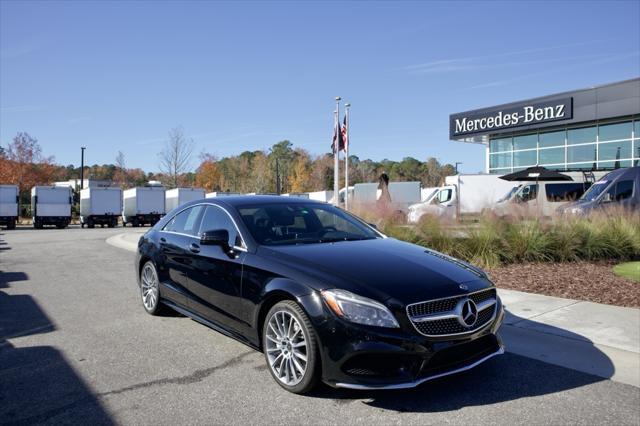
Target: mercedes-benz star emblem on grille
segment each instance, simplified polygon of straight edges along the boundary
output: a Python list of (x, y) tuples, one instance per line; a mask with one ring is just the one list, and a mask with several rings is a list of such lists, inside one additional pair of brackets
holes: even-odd
[(478, 316), (478, 310), (476, 305), (473, 300), (467, 298), (459, 302), (457, 310), (459, 314), (458, 319), (461, 324), (466, 327), (472, 327), (476, 323)]

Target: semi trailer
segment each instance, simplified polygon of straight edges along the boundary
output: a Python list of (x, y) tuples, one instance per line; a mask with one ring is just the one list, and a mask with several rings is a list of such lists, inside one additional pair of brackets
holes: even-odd
[(143, 226), (146, 224), (153, 225), (160, 220), (165, 213), (165, 189), (161, 186), (148, 186), (144, 187), (136, 187), (123, 191), (123, 204), (122, 215), (123, 227), (129, 223), (134, 227)]
[(56, 186), (34, 186), (31, 191), (31, 205), (34, 228), (39, 229), (46, 225), (54, 225), (60, 229), (67, 227), (71, 221), (72, 191), (70, 187)]
[(168, 212), (179, 206), (191, 201), (197, 200), (205, 198), (205, 193), (204, 189), (196, 188), (174, 188), (176, 189), (167, 190), (165, 200), (165, 211)]
[(15, 229), (19, 214), (19, 193), (17, 185), (0, 185), (0, 225), (4, 226), (9, 230)]
[(122, 189), (113, 187), (96, 187), (94, 188), (85, 188), (80, 191), (80, 217), (81, 227), (87, 226), (89, 228), (93, 228), (97, 225), (105, 226), (106, 225), (111, 228), (117, 226), (118, 217), (122, 211)]

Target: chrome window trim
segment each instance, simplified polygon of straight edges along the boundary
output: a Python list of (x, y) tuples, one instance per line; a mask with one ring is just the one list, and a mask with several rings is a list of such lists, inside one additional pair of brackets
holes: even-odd
[[(242, 240), (243, 246), (232, 246), (233, 249), (238, 250), (244, 252), (248, 252), (248, 249), (246, 245), (246, 239), (240, 230), (235, 220), (231, 214), (223, 207), (213, 203), (209, 203), (205, 202), (187, 206), (176, 213), (172, 216), (170, 220), (165, 226), (166, 227), (169, 223), (174, 218), (179, 214), (190, 208), (201, 206), (205, 207), (205, 214), (206, 212), (206, 207), (211, 206), (217, 207), (226, 213), (231, 220), (237, 232), (240, 236)], [(164, 227), (159, 231), (162, 232), (184, 236), (196, 239), (200, 242), (200, 237), (196, 235), (187, 234), (178, 232), (165, 230)], [(202, 222), (201, 221), (198, 231), (198, 235), (200, 235), (201, 231)]]

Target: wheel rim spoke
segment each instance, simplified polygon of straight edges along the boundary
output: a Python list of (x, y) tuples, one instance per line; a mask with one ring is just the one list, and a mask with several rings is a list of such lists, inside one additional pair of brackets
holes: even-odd
[(307, 346), (305, 336), (300, 323), (296, 317), (289, 311), (282, 310), (276, 312), (268, 319), (267, 323), (268, 327), (265, 336), (264, 348), (269, 365), (274, 376), (282, 383), (288, 386), (294, 386), (302, 381), (305, 376), (307, 367)]
[(159, 299), (158, 284), (155, 273), (151, 266), (145, 266), (142, 273), (141, 280), (141, 290), (144, 307), (148, 310), (154, 309)]

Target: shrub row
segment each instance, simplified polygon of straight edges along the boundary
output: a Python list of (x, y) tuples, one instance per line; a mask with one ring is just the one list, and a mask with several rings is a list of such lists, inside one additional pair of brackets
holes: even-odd
[(388, 236), (407, 241), (437, 250), (480, 266), (489, 268), (505, 264), (519, 262), (575, 261), (580, 260), (625, 260), (640, 259), (640, 213), (611, 212), (591, 215), (587, 217), (569, 218), (558, 217), (542, 221), (530, 218), (517, 221), (512, 221), (484, 215), (478, 222), (463, 226), (449, 223), (444, 223), (433, 217), (425, 217), (415, 226), (406, 225), (392, 219), (378, 220), (379, 228)]

